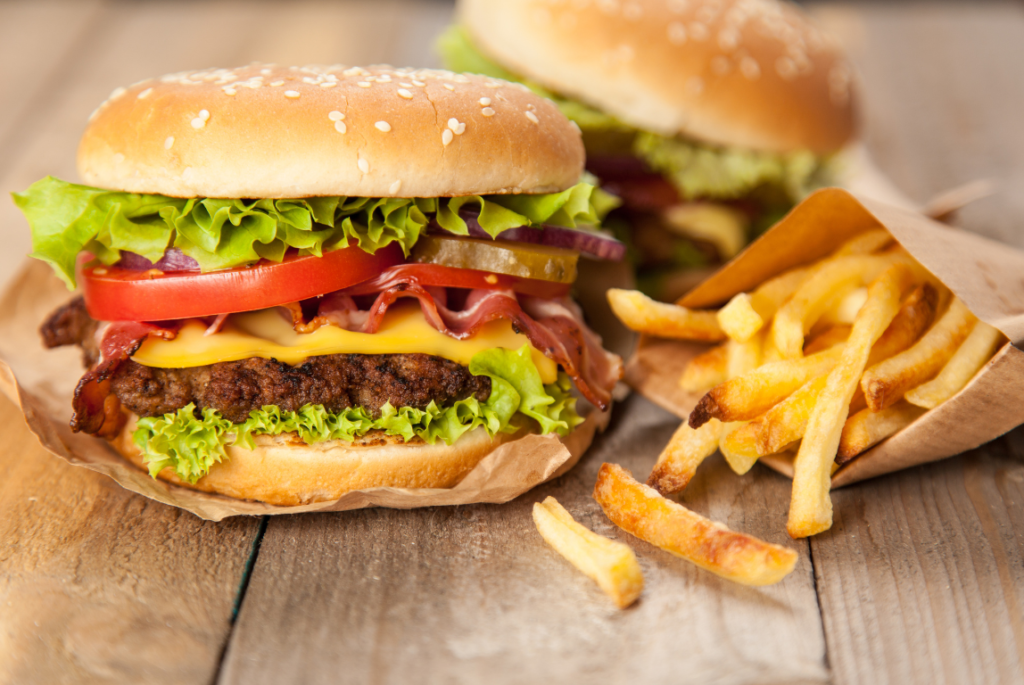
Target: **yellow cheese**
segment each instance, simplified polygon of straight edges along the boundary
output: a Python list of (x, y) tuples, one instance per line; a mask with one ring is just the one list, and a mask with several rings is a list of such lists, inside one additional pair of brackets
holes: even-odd
[[(186, 368), (255, 357), (274, 359), (293, 365), (301, 363), (309, 357), (342, 353), (365, 354), (398, 354), (419, 353), (439, 356), (466, 366), (477, 352), (497, 347), (517, 349), (530, 342), (525, 335), (514, 332), (509, 322), (502, 319), (484, 324), (476, 334), (467, 340), (456, 340), (438, 331), (426, 322), (417, 301), (397, 302), (388, 311), (377, 333), (369, 334), (349, 331), (329, 325), (307, 334), (298, 333), (274, 310), (232, 315), (220, 332), (206, 337), (203, 322), (189, 321), (183, 326), (174, 340), (148, 338), (131, 359), (145, 366), (164, 368)], [(532, 358), (545, 384), (557, 379), (557, 365), (531, 346)]]

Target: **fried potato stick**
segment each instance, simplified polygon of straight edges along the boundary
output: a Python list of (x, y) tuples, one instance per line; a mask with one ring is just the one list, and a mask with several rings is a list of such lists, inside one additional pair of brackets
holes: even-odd
[(812, 411), (794, 465), (793, 485), (787, 530), (793, 538), (806, 537), (828, 529), (832, 523), (832, 507), (829, 493), (832, 468), (851, 400), (874, 344), (881, 336), (899, 311), (903, 293), (912, 287), (913, 272), (906, 265), (894, 264), (871, 283), (866, 302), (858, 314), (849, 340), (844, 346), (841, 358), (835, 368), (831, 371)]
[(980, 320), (967, 338), (950, 359), (936, 378), (906, 392), (905, 399), (912, 404), (928, 409), (934, 408), (960, 391), (988, 361), (992, 356), (995, 350), (1005, 339), (1001, 332)]
[(593, 495), (611, 521), (624, 530), (639, 538), (727, 579), (746, 585), (769, 585), (779, 581), (794, 569), (798, 556), (796, 552), (781, 546), (762, 541), (752, 536), (732, 531), (722, 524), (711, 521), (660, 495), (654, 490), (637, 482), (620, 466), (604, 463), (599, 472)]
[(680, 386), (686, 391), (696, 393), (704, 393), (727, 379), (728, 342), (714, 347), (710, 350), (695, 357), (689, 361), (680, 379)]
[(950, 359), (971, 331), (977, 319), (958, 298), (953, 300), (945, 314), (912, 346), (903, 352), (869, 367), (860, 381), (868, 406), (874, 411), (879, 411), (901, 400), (907, 391), (934, 377)]
[(751, 293), (740, 293), (718, 312), (717, 317), (721, 327), (731, 339), (741, 342), (745, 342), (762, 329), (766, 322), (770, 321), (780, 306), (790, 298), (811, 273), (811, 268), (796, 268), (768, 280)]
[(729, 427), (724, 431), (719, 443), (719, 448), (730, 467), (738, 475), (743, 475), (749, 471), (761, 455), (757, 450), (757, 436), (760, 428), (759, 421), (724, 424)]
[(882, 228), (867, 231), (851, 239), (837, 249), (832, 256), (842, 256), (864, 254), (872, 254), (893, 243), (894, 239), (887, 229)]
[(585, 575), (594, 580), (619, 608), (627, 608), (641, 595), (644, 583), (642, 572), (634, 552), (629, 546), (597, 534), (578, 523), (554, 497), (548, 497), (542, 502), (535, 503), (533, 509), (533, 519), (540, 534), (551, 547)]
[(848, 339), (852, 326), (844, 324), (840, 324), (829, 327), (808, 341), (804, 348), (804, 357), (827, 349), (837, 344), (844, 342)]
[(871, 447), (898, 432), (921, 416), (927, 410), (912, 405), (907, 402), (899, 402), (877, 413), (865, 408), (847, 419), (843, 428), (835, 462), (840, 465), (848, 463)]
[(714, 342), (723, 340), (727, 337), (719, 325), (715, 311), (692, 310), (676, 305), (657, 302), (635, 290), (609, 289), (607, 293), (608, 300), (616, 316), (631, 330), (666, 338)]
[(647, 481), (647, 485), (652, 487), (664, 495), (671, 495), (682, 491), (692, 479), (699, 465), (718, 448), (722, 423), (713, 419), (695, 430), (685, 423), (681, 424), (659, 456), (656, 464)]

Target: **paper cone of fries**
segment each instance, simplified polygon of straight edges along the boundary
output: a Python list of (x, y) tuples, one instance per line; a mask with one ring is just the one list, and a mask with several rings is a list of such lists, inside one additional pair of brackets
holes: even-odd
[[(860, 234), (883, 228), (981, 321), (1000, 331), (1008, 340), (959, 392), (949, 399), (924, 412), (905, 428), (840, 467), (832, 476), (833, 488), (965, 452), (997, 437), (1024, 422), (1024, 354), (1014, 345), (1024, 341), (1024, 252), (935, 222), (918, 214), (864, 198), (839, 189), (824, 189), (810, 196), (779, 223), (708, 280), (686, 295), (678, 304), (694, 310), (719, 308), (739, 293), (749, 292), (775, 275), (825, 257)], [(625, 380), (639, 392), (681, 418), (687, 418), (702, 396), (681, 389), (679, 380), (690, 359), (709, 350), (708, 344), (643, 336), (627, 368)], [(792, 459), (777, 455), (760, 459), (787, 476), (793, 476)]]

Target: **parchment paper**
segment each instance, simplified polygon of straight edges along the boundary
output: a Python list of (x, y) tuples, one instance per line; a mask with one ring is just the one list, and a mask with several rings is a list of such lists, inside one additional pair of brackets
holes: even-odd
[(591, 411), (582, 425), (564, 440), (554, 436), (528, 435), (501, 445), (478, 464), (457, 486), (445, 489), (376, 488), (351, 492), (332, 502), (287, 507), (248, 502), (200, 492), (155, 480), (120, 457), (105, 440), (69, 431), (72, 391), (84, 371), (77, 348), (43, 349), (38, 333), (39, 326), (49, 313), (72, 296), (43, 263), (29, 259), (0, 299), (0, 389), (22, 408), (28, 426), (48, 451), (72, 464), (107, 475), (130, 491), (189, 511), (202, 518), (216, 521), (232, 515), (266, 515), (320, 511), (339, 511), (375, 506), (402, 508), (507, 501), (572, 468), (590, 444), (596, 432), (606, 428), (611, 412)]
[[(749, 291), (768, 278), (787, 269), (824, 257), (849, 238), (878, 226), (888, 229), (902, 246), (962, 300), (977, 317), (1003, 332), (1011, 342), (1004, 346), (958, 395), (927, 413), (905, 429), (841, 468), (833, 476), (834, 488), (961, 453), (993, 439), (1024, 422), (1024, 353), (1014, 345), (1024, 341), (1024, 252), (938, 223), (917, 213), (833, 187), (815, 192), (735, 259), (679, 301), (682, 305), (694, 308), (718, 307), (740, 292)], [(679, 389), (678, 380), (688, 360), (708, 347), (704, 345), (642, 336), (636, 352), (627, 365), (626, 380), (633, 388), (656, 403), (685, 419), (700, 397)], [(792, 476), (792, 466), (786, 459), (768, 457), (761, 460), (786, 475)]]

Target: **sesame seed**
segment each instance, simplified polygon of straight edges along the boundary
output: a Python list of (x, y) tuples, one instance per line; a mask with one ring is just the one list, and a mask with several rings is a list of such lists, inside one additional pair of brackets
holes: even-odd
[(531, 111), (525, 111), (525, 117), (535, 124), (539, 124), (539, 120), (537, 116)]
[(224, 88), (223, 91), (226, 95), (231, 96), (233, 96), (237, 94), (237, 90), (233, 88)]
[(328, 113), (329, 120), (334, 121), (340, 121), (345, 119), (345, 115), (339, 111), (335, 110)]
[(357, 163), (359, 170), (364, 174), (369, 172), (369, 165), (367, 160), (360, 158)]
[(208, 110), (203, 109), (198, 113), (198, 117), (204, 120), (204, 121), (208, 121), (210, 117), (210, 112), (209, 114)]
[(442, 86), (450, 91), (454, 91), (454, 87), (453, 85), (448, 83), (444, 83)]
[(411, 83), (407, 83), (401, 82), (403, 83), (399, 83), (399, 85), (405, 88), (409, 88), (413, 87)]
[(479, 99), (479, 103), (480, 105), (485, 107), (490, 105), (491, 103), (491, 99), (486, 97), (483, 97)]
[(412, 92), (404, 88), (399, 88), (396, 93), (401, 97), (405, 99), (411, 99), (413, 96)]
[(481, 114), (486, 117), (490, 117), (494, 115), (496, 111), (492, 108), (490, 107), (486, 107), (481, 110)]
[(390, 185), (389, 190), (390, 193), (393, 194), (397, 193), (400, 189), (402, 184), (402, 180), (396, 180)]
[(670, 11), (677, 14), (681, 14), (685, 11), (687, 4), (687, 0), (669, 0), (669, 3), (668, 3)]
[(340, 121), (335, 121), (334, 127), (338, 132), (343, 134), (347, 132), (347, 127), (344, 122), (339, 120)]
[(489, 81), (484, 83), (484, 85), (489, 88), (498, 88), (504, 85), (500, 82), (496, 81)]
[(453, 132), (449, 129), (445, 129), (442, 134), (442, 142), (444, 146), (449, 145), (452, 141), (454, 137)]
[(100, 267), (102, 268), (97, 268), (93, 269), (93, 274), (101, 276), (105, 275), (109, 272), (108, 271), (107, 269)]
[(575, 129), (577, 133), (582, 135), (582, 131), (578, 124), (574, 121), (573, 120), (569, 120), (570, 125)]
[(777, 59), (775, 66), (776, 70), (780, 77), (786, 80), (791, 80), (797, 76), (797, 65), (791, 58), (784, 56)]
[(668, 30), (668, 34), (670, 42), (676, 45), (680, 45), (686, 42), (687, 36), (685, 26), (678, 22), (673, 22), (669, 24)]
[(111, 100), (115, 100), (123, 96), (126, 91), (126, 89), (122, 87), (118, 87), (112, 92), (108, 99)]
[(486, 275), (484, 279), (489, 284), (493, 285), (498, 283), (498, 278), (494, 273)]
[(740, 65), (740, 71), (748, 80), (756, 80), (760, 75), (760, 66), (758, 62), (751, 57), (747, 56), (742, 59)]
[(457, 118), (450, 118), (447, 123), (447, 126), (450, 130), (454, 131), (460, 124)]
[(173, 136), (170, 136), (165, 139), (164, 144), (165, 149), (170, 149), (173, 145), (175, 140)]
[(714, 74), (721, 76), (726, 74), (731, 70), (731, 65), (729, 59), (721, 54), (712, 59), (710, 65)]
[(261, 74), (266, 75), (270, 75), (272, 72), (272, 70), (268, 68), (265, 68), (261, 69)]
[(378, 121), (373, 125), (382, 132), (391, 132), (391, 127), (389, 123), (385, 121)]
[(412, 82), (414, 86), (419, 87), (424, 87), (426, 86), (425, 82), (417, 80), (414, 79)]
[(698, 22), (693, 22), (689, 28), (689, 34), (695, 41), (702, 41), (706, 39), (708, 35), (708, 30), (705, 24)]
[(272, 87), (278, 87), (284, 85), (285, 81), (281, 80), (276, 81), (272, 82), (269, 85)]
[(144, 99), (150, 95), (152, 93), (153, 89), (151, 88), (147, 88), (139, 93), (137, 96), (138, 99)]
[(289, 98), (299, 98), (301, 94), (297, 91), (291, 90), (287, 90), (289, 91), (285, 91), (284, 95)]
[(191, 120), (192, 127), (196, 129), (200, 129), (204, 127), (206, 123), (202, 118), (196, 117)]
[(324, 82), (319, 84), (321, 88), (326, 88), (324, 89), (332, 88), (338, 85), (337, 82)]
[(371, 87), (371, 83), (366, 81), (357, 82), (358, 87), (367, 88)]

